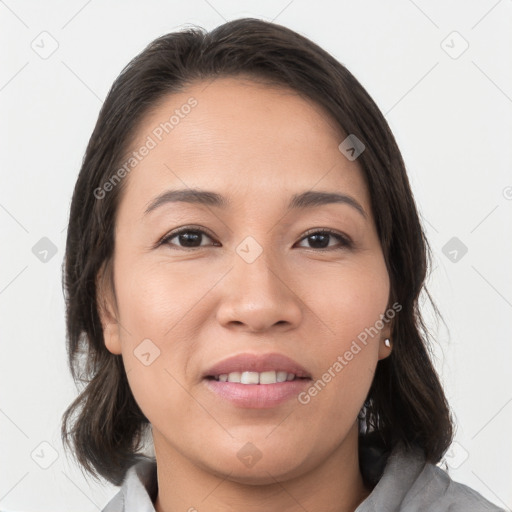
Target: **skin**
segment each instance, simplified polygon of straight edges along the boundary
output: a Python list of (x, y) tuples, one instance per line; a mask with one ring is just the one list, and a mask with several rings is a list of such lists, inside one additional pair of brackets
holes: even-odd
[[(294, 398), (272, 409), (239, 408), (209, 391), (200, 375), (213, 364), (235, 354), (278, 352), (298, 361), (317, 381), (361, 333), (380, 319), (388, 307), (389, 279), (370, 206), (370, 197), (358, 161), (349, 161), (337, 148), (345, 136), (322, 108), (291, 91), (240, 78), (221, 78), (214, 81), (193, 83), (183, 92), (166, 97), (140, 124), (133, 148), (139, 148), (154, 129), (192, 96), (199, 102), (129, 174), (116, 219), (114, 269), (117, 305), (105, 289), (106, 306), (101, 313), (107, 349), (122, 356), (134, 397), (151, 424), (157, 462), (159, 494), (155, 505), (157, 512), (199, 511), (353, 511), (372, 490), (364, 486), (358, 466), (357, 417), (369, 390), (378, 361), (391, 354), (383, 340), (390, 335), (388, 324), (305, 406)], [(227, 209), (181, 202), (166, 203), (145, 216), (145, 209), (158, 194), (174, 188), (199, 188), (215, 191), (230, 200)], [(327, 204), (301, 210), (285, 210), (291, 195), (311, 190), (343, 193), (353, 198), (363, 207), (366, 217), (348, 204)], [(206, 231), (193, 249), (183, 248), (178, 237), (155, 248), (158, 241), (173, 230), (187, 225)], [(326, 249), (304, 234), (313, 228), (329, 228), (352, 239), (353, 246), (346, 247), (334, 237), (327, 237)], [(245, 237), (252, 236), (263, 250), (260, 256), (250, 264), (235, 251)], [(144, 338), (159, 348), (161, 354), (147, 367), (133, 353)], [(249, 441), (261, 454), (261, 459), (250, 468), (241, 462), (236, 453)]]

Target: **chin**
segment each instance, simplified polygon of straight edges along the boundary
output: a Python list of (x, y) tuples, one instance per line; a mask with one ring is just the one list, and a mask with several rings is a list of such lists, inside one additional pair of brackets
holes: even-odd
[(236, 449), (230, 448), (221, 449), (218, 454), (214, 449), (209, 455), (207, 459), (202, 461), (203, 469), (221, 478), (226, 478), (231, 481), (249, 485), (259, 485), (274, 484), (278, 481), (284, 481), (301, 475), (314, 467), (314, 460), (307, 461), (304, 457), (305, 453), (304, 446), (299, 449), (294, 448), (302, 444), (281, 441), (278, 446), (269, 444), (267, 439), (267, 444), (259, 450), (255, 443), (247, 442), (240, 448), (240, 443), (236, 442)]
[(306, 472), (301, 466), (299, 462), (286, 459), (264, 461), (262, 459), (251, 467), (245, 467), (240, 463), (233, 464), (232, 459), (221, 466), (218, 463), (207, 468), (209, 472), (221, 478), (226, 478), (230, 481), (246, 485), (267, 485), (274, 484), (278, 481), (285, 481)]

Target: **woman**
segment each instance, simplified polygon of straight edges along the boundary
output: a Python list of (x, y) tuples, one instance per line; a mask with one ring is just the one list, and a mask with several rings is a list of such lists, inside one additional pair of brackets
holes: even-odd
[[(104, 511), (251, 510), (393, 511), (500, 510), (476, 492), (452, 480), (437, 465), (453, 439), (453, 426), (448, 404), (429, 355), (417, 300), (426, 276), (428, 250), (400, 153), (383, 115), (359, 83), (340, 63), (312, 42), (285, 27), (253, 19), (241, 19), (224, 24), (210, 33), (195, 29), (169, 34), (154, 41), (122, 71), (107, 97), (88, 146), (72, 199), (65, 264), (69, 361), (74, 378), (87, 384), (63, 417), (62, 436), (86, 470), (122, 487)], [(148, 439), (155, 457), (143, 453)]]

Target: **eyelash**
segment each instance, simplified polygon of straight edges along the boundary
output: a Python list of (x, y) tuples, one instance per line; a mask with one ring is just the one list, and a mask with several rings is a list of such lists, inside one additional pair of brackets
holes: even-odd
[[(329, 235), (337, 239), (340, 244), (340, 247), (313, 248), (303, 247), (306, 249), (325, 252), (330, 250), (351, 249), (353, 248), (353, 242), (349, 237), (328, 228), (324, 228), (320, 229), (314, 229), (305, 233), (299, 241), (300, 242), (314, 235), (320, 234), (325, 235)], [(215, 238), (204, 230), (191, 226), (187, 226), (172, 232), (166, 235), (158, 242), (156, 247), (166, 244), (173, 249), (188, 251), (193, 251), (202, 248), (206, 246), (190, 247), (173, 246), (169, 241), (183, 233), (190, 233), (203, 234), (213, 240)], [(218, 242), (215, 246), (219, 246)]]

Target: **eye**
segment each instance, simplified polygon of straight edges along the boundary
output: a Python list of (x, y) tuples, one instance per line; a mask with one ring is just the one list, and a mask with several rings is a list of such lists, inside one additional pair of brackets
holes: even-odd
[[(329, 229), (320, 229), (322, 230), (311, 231), (307, 233), (305, 237), (302, 238), (300, 242), (308, 240), (311, 246), (312, 245), (311, 249), (325, 249), (329, 250), (334, 249), (344, 249), (353, 247), (353, 241), (347, 236)], [(338, 239), (338, 247), (329, 244), (332, 238)]]
[[(166, 235), (157, 245), (161, 245), (166, 244), (172, 248), (185, 249), (194, 249), (210, 245), (217, 246), (221, 246), (217, 241), (210, 244), (203, 244), (205, 237), (213, 242), (213, 238), (204, 231), (205, 230), (189, 227), (183, 227)], [(310, 245), (309, 249), (324, 250), (353, 248), (353, 241), (347, 236), (329, 229), (319, 229), (310, 231), (298, 242), (307, 241)], [(329, 244), (334, 237), (338, 242), (338, 246)]]
[[(205, 231), (188, 227), (185, 227), (170, 233), (164, 237), (158, 245), (165, 244), (171, 246), (177, 246), (177, 248), (192, 249), (206, 246), (201, 243), (205, 237), (211, 240), (212, 239)], [(210, 245), (219, 245), (217, 242)], [(175, 238), (177, 242), (172, 242)]]

